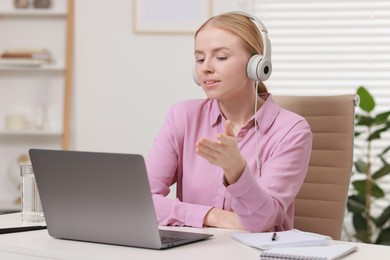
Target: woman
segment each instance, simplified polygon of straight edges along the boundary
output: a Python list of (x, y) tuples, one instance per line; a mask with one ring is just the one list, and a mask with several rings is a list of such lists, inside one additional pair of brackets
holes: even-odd
[[(298, 115), (280, 108), (274, 101), (264, 85), (249, 78), (246, 69), (250, 57), (256, 54), (263, 54), (263, 43), (259, 29), (254, 22), (245, 15), (238, 13), (228, 13), (212, 17), (202, 25), (195, 34), (195, 76), (208, 98), (203, 100), (191, 100), (180, 102), (172, 107), (147, 159), (147, 168), (159, 225), (172, 225), (197, 227), (210, 226), (223, 228), (242, 229), (254, 232), (287, 230), (293, 228), (294, 206), (294, 199), (302, 184), (306, 174), (311, 151), (312, 139), (311, 130), (305, 119)], [(171, 185), (177, 183), (177, 199), (166, 198)]]

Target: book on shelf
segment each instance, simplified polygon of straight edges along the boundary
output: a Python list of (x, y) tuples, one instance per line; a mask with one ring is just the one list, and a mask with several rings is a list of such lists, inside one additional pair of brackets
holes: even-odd
[(1, 58), (0, 61), (0, 65), (9, 66), (18, 66), (23, 67), (21, 66), (32, 67), (40, 66), (46, 64), (48, 63), (40, 60), (26, 59), (12, 59), (4, 58), (6, 59)]
[(39, 66), (45, 64), (49, 64), (53, 62), (52, 56), (50, 52), (46, 49), (42, 48), (43, 49), (6, 49), (1, 53), (0, 58), (0, 64), (4, 65), (17, 66)]
[(51, 56), (50, 53), (36, 53), (26, 52), (22, 53), (5, 53), (1, 54), (1, 58), (11, 58), (20, 59), (18, 58), (32, 59), (45, 60), (49, 62), (51, 60)]
[(50, 51), (46, 48), (8, 48), (4, 49), (3, 53), (36, 53), (43, 53), (48, 52)]

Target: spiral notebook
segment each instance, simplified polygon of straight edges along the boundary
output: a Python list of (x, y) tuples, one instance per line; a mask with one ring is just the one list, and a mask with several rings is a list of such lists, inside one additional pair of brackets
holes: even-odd
[(274, 248), (267, 250), (261, 252), (260, 257), (261, 260), (275, 260), (279, 259), (294, 260), (335, 260), (340, 259), (345, 256), (357, 250), (357, 246), (352, 244), (345, 244), (341, 245), (315, 246), (301, 247), (279, 248)]
[[(236, 232), (231, 234), (232, 238), (244, 244), (264, 250), (272, 248), (283, 247), (311, 246), (317, 246), (328, 245), (332, 240), (332, 238), (328, 236), (310, 232), (301, 231), (296, 229), (291, 229), (293, 230), (274, 232), (251, 233), (247, 232)], [(272, 239), (275, 232), (275, 239)]]

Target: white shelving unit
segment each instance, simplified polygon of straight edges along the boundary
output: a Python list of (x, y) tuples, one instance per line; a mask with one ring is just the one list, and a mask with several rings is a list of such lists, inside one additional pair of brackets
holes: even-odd
[[(70, 117), (73, 50), (73, 0), (52, 0), (50, 9), (36, 9), (32, 7), (21, 9), (14, 8), (14, 0), (0, 0), (0, 54), (6, 49), (13, 49), (22, 48), (31, 49), (45, 48), (49, 50), (55, 61), (51, 64), (40, 65), (28, 64), (8, 64), (0, 63), (0, 213), (18, 210), (21, 206), (14, 203), (20, 195), (15, 179), (15, 175), (18, 171), (16, 161), (21, 154), (28, 154), (29, 148), (68, 149), (70, 140)], [(14, 115), (24, 117), (25, 126), (18, 129), (9, 129), (5, 118)]]

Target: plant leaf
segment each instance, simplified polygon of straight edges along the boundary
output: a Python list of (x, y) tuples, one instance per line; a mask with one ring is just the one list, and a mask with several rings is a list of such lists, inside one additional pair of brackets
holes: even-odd
[(372, 175), (372, 178), (376, 180), (380, 178), (389, 174), (390, 172), (390, 165), (388, 164), (386, 164)]
[(381, 132), (380, 131), (376, 131), (372, 133), (367, 139), (367, 141), (371, 141), (376, 139), (380, 139), (381, 136), (380, 135)]
[(363, 231), (367, 230), (367, 222), (363, 215), (358, 213), (359, 214), (354, 213), (356, 214), (353, 214), (353, 225), (357, 233), (361, 231)]
[(371, 195), (376, 198), (383, 198), (385, 195), (385, 193), (376, 183), (372, 183), (372, 193)]
[(353, 225), (356, 231), (355, 237), (361, 241), (366, 243), (370, 243), (371, 242), (367, 232), (367, 222), (365, 218), (364, 218), (362, 214), (353, 214)]
[(366, 190), (366, 182), (369, 182), (369, 184), (371, 187), (371, 196), (377, 198), (383, 198), (385, 194), (383, 190), (375, 183), (374, 182), (370, 182), (367, 180), (357, 180), (352, 183), (352, 184), (357, 192), (358, 192), (359, 196), (364, 197), (367, 191)]
[(352, 184), (354, 188), (359, 195), (360, 197), (364, 197), (365, 191), (366, 190), (365, 187), (365, 180), (355, 180), (357, 181), (353, 181)]
[(371, 117), (362, 115), (357, 115), (357, 119), (356, 124), (358, 126), (365, 126), (370, 127), (375, 123), (375, 119)]
[(363, 199), (356, 195), (351, 195), (348, 197), (347, 204), (347, 208), (349, 212), (358, 213), (363, 213), (365, 209), (365, 202)]
[(375, 240), (375, 244), (388, 245), (390, 245), (390, 227), (387, 228), (382, 230), (378, 236), (376, 242)]
[(383, 198), (385, 195), (385, 193), (376, 183), (372, 183), (372, 193), (371, 195), (376, 198)]
[(358, 160), (354, 162), (354, 165), (356, 169), (359, 173), (363, 173), (367, 174), (368, 170), (368, 166), (366, 162), (365, 163), (362, 159), (358, 159)]
[(383, 132), (387, 131), (387, 128), (381, 128), (379, 129), (378, 129), (371, 134), (367, 139), (367, 141), (371, 141), (376, 139), (380, 139), (381, 136), (379, 135)]
[(364, 86), (360, 86), (357, 91), (357, 95), (358, 94), (360, 98), (360, 102), (359, 106), (360, 108), (368, 113), (372, 111), (375, 107), (376, 105), (373, 97)]
[(381, 228), (382, 226), (386, 224), (386, 223), (390, 218), (390, 204), (388, 207), (384, 209), (380, 216), (378, 218), (374, 219), (374, 221), (377, 227)]
[(356, 238), (361, 241), (361, 242), (370, 244), (372, 243), (366, 230), (361, 230), (363, 231), (358, 232), (355, 234), (355, 238)]
[(383, 112), (376, 115), (375, 120), (375, 124), (379, 125), (380, 124), (386, 124), (388, 122), (388, 118), (390, 114), (390, 111), (386, 111), (388, 112)]

